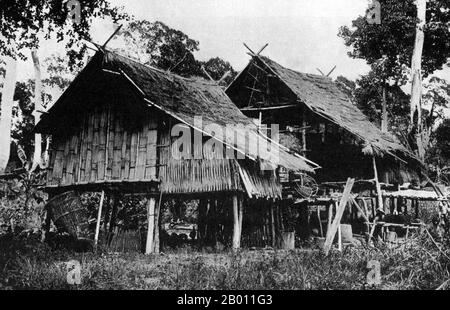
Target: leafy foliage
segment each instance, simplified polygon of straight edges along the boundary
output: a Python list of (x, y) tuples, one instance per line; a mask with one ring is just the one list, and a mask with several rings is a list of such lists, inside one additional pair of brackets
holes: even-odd
[[(369, 24), (366, 18), (362, 16), (353, 21), (351, 28), (345, 26), (340, 29), (339, 36), (343, 38), (346, 45), (352, 48), (348, 55), (354, 58), (361, 58), (367, 60), (368, 64), (372, 65), (384, 57), (387, 59), (384, 66), (387, 77), (405, 83), (403, 67), (411, 67), (411, 62), (414, 46), (417, 11), (413, 0), (398, 1), (394, 0), (380, 0), (381, 8), (381, 24)], [(448, 27), (450, 20), (450, 2), (443, 0), (429, 0), (427, 6), (427, 23), (424, 30), (425, 36), (423, 56), (423, 63), (424, 77), (439, 69), (445, 64), (450, 56), (450, 34)]]
[(199, 49), (199, 42), (191, 38), (182, 32), (174, 29), (159, 21), (153, 22), (145, 20), (132, 20), (126, 27), (117, 37), (114, 41), (119, 42), (127, 48), (116, 48), (119, 52), (137, 60), (145, 64), (173, 72), (185, 77), (200, 76), (207, 77), (201, 68), (203, 66), (210, 76), (215, 80), (219, 80), (227, 71), (231, 71), (229, 75), (225, 80), (225, 83), (231, 82), (236, 73), (229, 63), (217, 57), (212, 58), (205, 62), (196, 60), (194, 55)]
[[(438, 127), (433, 134), (434, 146), (430, 151), (429, 157), (435, 156), (430, 160), (437, 161), (441, 160), (441, 164), (444, 166), (450, 163), (450, 119), (445, 119)], [(440, 164), (435, 162), (436, 165)]]
[[(388, 114), (389, 131), (397, 135), (405, 144), (415, 150), (416, 144), (415, 132), (418, 130), (408, 120), (410, 96), (404, 93), (401, 88), (409, 81), (411, 62), (415, 41), (417, 18), (417, 9), (413, 0), (400, 1), (390, 0), (380, 0), (381, 8), (381, 24), (369, 24), (365, 16), (360, 16), (354, 21), (351, 28), (345, 26), (340, 28), (339, 36), (343, 38), (346, 45), (351, 48), (349, 57), (365, 59), (371, 68), (370, 72), (356, 81), (357, 86), (354, 92), (355, 99), (360, 109), (373, 121), (381, 123), (383, 95), (383, 88), (386, 93), (386, 103)], [(429, 0), (427, 4), (424, 47), (422, 59), (423, 76), (425, 77), (442, 68), (450, 56), (450, 33), (448, 29), (450, 21), (450, 2), (441, 0)], [(429, 105), (430, 111), (423, 110), (424, 125), (424, 131), (430, 132), (437, 120), (443, 116), (442, 109), (447, 98), (442, 94), (446, 92), (446, 84), (433, 78), (425, 88), (423, 100), (425, 106)], [(427, 147), (428, 139), (423, 144)]]
[(49, 0), (51, 1), (37, 0), (32, 1), (24, 0), (18, 0), (14, 1), (2, 1), (0, 13), (0, 34), (5, 39), (0, 41), (0, 55), (7, 55), (27, 59), (23, 50), (38, 48), (40, 43), (39, 34), (44, 34), (47, 40), (54, 34), (59, 42), (66, 38), (68, 41), (66, 46), (68, 51), (69, 63), (72, 66), (82, 60), (86, 47), (80, 44), (82, 39), (90, 40), (90, 36), (89, 32), (91, 23), (94, 18), (104, 16), (110, 16), (114, 22), (129, 17), (118, 8), (112, 7), (107, 0), (79, 0), (81, 9), (80, 23), (70, 26), (71, 21), (67, 18), (69, 12), (64, 1), (58, 0)]
[(0, 194), (2, 198), (0, 200), (0, 234), (12, 226), (16, 226), (15, 230), (20, 232), (21, 229), (31, 229), (37, 231), (40, 229), (43, 215), (43, 208), (46, 198), (46, 194), (36, 188), (36, 185), (40, 184), (43, 180), (43, 173), (38, 173), (29, 175), (25, 173), (18, 177), (10, 180), (5, 180), (0, 183)]

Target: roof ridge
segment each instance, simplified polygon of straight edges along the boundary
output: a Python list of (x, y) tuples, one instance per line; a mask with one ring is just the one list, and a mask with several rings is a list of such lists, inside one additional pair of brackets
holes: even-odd
[[(284, 69), (298, 74), (310, 76), (317, 77), (324, 80), (333, 82), (332, 78), (325, 76), (320, 75), (313, 73), (301, 72), (284, 66), (278, 62), (273, 60), (270, 58), (266, 56), (260, 55), (256, 55), (256, 57), (264, 58), (278, 65)], [(264, 59), (260, 59), (263, 60), (264, 62)]]
[(137, 64), (141, 66), (143, 66), (151, 70), (157, 71), (157, 72), (178, 78), (183, 79), (181, 80), (191, 81), (195, 79), (199, 82), (202, 82), (209, 85), (216, 85), (212, 82), (210, 82), (204, 78), (200, 76), (184, 77), (180, 75), (167, 70), (165, 70), (146, 64), (145, 64), (138, 60), (125, 55), (115, 50), (114, 51), (110, 49), (105, 48), (104, 51), (111, 54), (124, 58)]

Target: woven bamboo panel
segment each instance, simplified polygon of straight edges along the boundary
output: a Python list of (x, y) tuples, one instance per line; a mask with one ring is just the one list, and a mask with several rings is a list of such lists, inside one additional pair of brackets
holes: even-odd
[(79, 183), (85, 184), (106, 181), (126, 180), (131, 181), (149, 181), (157, 179), (157, 166), (158, 122), (153, 115), (147, 115), (141, 125), (132, 127), (126, 125), (122, 112), (109, 105), (103, 105), (85, 113), (78, 129), (69, 136), (56, 136), (53, 141), (52, 150), (50, 156), (50, 166), (48, 170), (48, 185), (71, 185)]

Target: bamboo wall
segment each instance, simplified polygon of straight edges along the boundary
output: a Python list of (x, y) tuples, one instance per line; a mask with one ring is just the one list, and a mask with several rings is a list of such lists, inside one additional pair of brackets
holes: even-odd
[(56, 185), (60, 186), (125, 180), (130, 181), (149, 181), (157, 179), (157, 157), (158, 123), (155, 115), (150, 114), (142, 116), (144, 120), (139, 126), (130, 126), (129, 120), (121, 110), (115, 108), (111, 105), (103, 105), (88, 111), (79, 117), (78, 127), (69, 134), (54, 134), (53, 137), (47, 179), (47, 186)]

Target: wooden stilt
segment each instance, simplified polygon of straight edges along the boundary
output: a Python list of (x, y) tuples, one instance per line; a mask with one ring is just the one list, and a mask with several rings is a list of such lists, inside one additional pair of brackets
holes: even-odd
[(106, 234), (108, 230), (108, 226), (110, 217), (109, 217), (111, 209), (111, 202), (110, 195), (107, 193), (105, 193), (105, 213), (104, 218), (103, 229), (106, 236)]
[(244, 206), (244, 202), (242, 198), (243, 197), (238, 197), (240, 198), (239, 201), (239, 231), (242, 238), (242, 228), (243, 222)]
[(275, 248), (276, 244), (276, 240), (275, 225), (274, 208), (273, 203), (270, 203), (270, 207), (271, 221), (271, 227), (272, 243), (272, 247)]
[(306, 137), (307, 124), (306, 117), (306, 112), (305, 107), (303, 107), (302, 112), (302, 155), (306, 157), (307, 149), (307, 147), (306, 142), (307, 144)]
[(209, 244), (211, 242), (210, 231), (211, 230), (210, 219), (211, 200), (209, 199), (207, 199), (206, 203), (205, 222), (205, 233), (204, 238), (205, 244)]
[(239, 199), (237, 194), (235, 194), (232, 199), (233, 205), (233, 219), (234, 223), (233, 228), (234, 226), (233, 233), (233, 249), (236, 250), (240, 248), (240, 241), (241, 233), (239, 227)]
[(378, 173), (377, 168), (375, 156), (372, 156), (373, 167), (374, 173), (374, 178), (376, 187), (378, 203), (378, 210), (384, 212), (383, 200), (382, 195), (381, 188), (378, 177)]
[(104, 203), (105, 191), (102, 191), (100, 201), (98, 212), (96, 227), (95, 235), (94, 240), (94, 246), (97, 247), (98, 243), (99, 234), (101, 221), (101, 217), (103, 204)]
[(154, 239), (155, 217), (155, 208), (156, 200), (154, 197), (150, 197), (147, 202), (148, 222), (147, 238), (146, 243), (146, 249), (145, 253), (148, 254), (154, 253)]
[(317, 209), (317, 219), (318, 217), (320, 232), (322, 238), (323, 236), (323, 231), (322, 222), (320, 214), (320, 207), (318, 204)]
[(160, 219), (161, 200), (162, 196), (160, 196), (159, 200), (156, 204), (155, 211), (154, 223), (155, 221), (154, 228), (155, 232), (154, 233), (154, 253), (160, 254), (160, 237), (159, 239), (160, 231), (160, 223), (159, 219)]
[(115, 193), (113, 193), (110, 198), (110, 204), (112, 209), (111, 212), (111, 216), (109, 222), (109, 232), (112, 233), (114, 229), (117, 215), (118, 207), (118, 201), (117, 194)]
[(198, 228), (197, 237), (199, 246), (203, 246), (205, 242), (205, 238), (206, 220), (206, 200), (202, 198), (199, 202), (198, 213)]
[(45, 218), (44, 222), (43, 231), (41, 238), (41, 242), (45, 242), (47, 240), (50, 229), (51, 223), (51, 217), (49, 208), (46, 208), (45, 213)]

